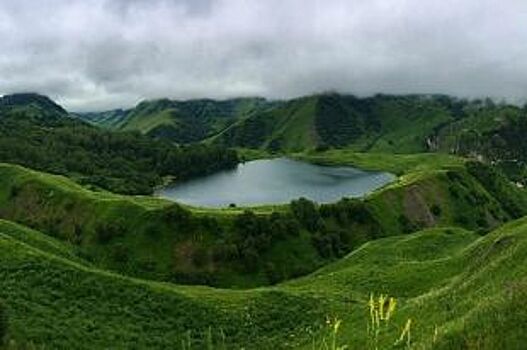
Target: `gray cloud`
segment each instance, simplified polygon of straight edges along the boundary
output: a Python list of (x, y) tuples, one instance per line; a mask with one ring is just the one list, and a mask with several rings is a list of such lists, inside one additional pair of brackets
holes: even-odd
[(249, 95), (260, 95), (272, 98), (287, 98), (324, 90), (336, 90), (363, 95), (374, 93), (445, 93), (467, 97), (486, 96), (522, 100), (527, 95), (527, 3), (522, 0), (427, 0), (138, 0), (0, 0), (0, 94), (24, 91), (37, 91), (52, 96), (71, 110), (95, 110), (130, 106), (145, 98), (167, 97), (176, 98), (212, 97), (219, 98)]

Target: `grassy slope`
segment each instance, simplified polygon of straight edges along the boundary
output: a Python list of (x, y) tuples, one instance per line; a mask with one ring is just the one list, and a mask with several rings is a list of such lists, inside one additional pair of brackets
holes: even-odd
[(314, 149), (327, 146), (340, 148), (345, 147), (353, 151), (366, 152), (405, 153), (423, 152), (427, 150), (426, 139), (440, 126), (452, 122), (454, 118), (447, 108), (436, 100), (425, 96), (378, 96), (361, 99), (349, 95), (327, 94), (319, 94), (295, 99), (264, 113), (255, 114), (234, 124), (228, 129), (212, 138), (213, 142), (228, 144), (235, 147), (243, 147), (283, 152), (295, 152)]
[[(214, 290), (206, 287), (179, 287), (128, 278), (89, 267), (85, 264), (73, 262), (55, 254), (60, 243), (44, 236), (40, 240), (46, 240), (49, 248), (42, 244), (34, 247), (28, 240), (18, 238), (34, 233), (20, 227), (15, 231), (12, 224), (1, 220), (0, 225), (0, 296), (8, 306), (11, 337), (19, 341), (45, 345), (51, 348), (153, 348), (179, 348), (187, 330), (193, 331), (191, 337), (202, 338), (204, 333), (211, 327), (214, 338), (219, 337), (220, 329), (230, 341), (240, 344), (250, 343), (254, 336), (262, 346), (276, 343), (284, 330), (298, 332), (322, 316), (320, 309), (314, 308), (306, 314), (304, 309), (321, 303), (312, 296), (277, 290), (259, 290), (243, 292)], [(289, 310), (290, 315), (303, 315), (303, 321), (283, 314), (283, 310)], [(65, 246), (60, 249), (67, 252), (70, 248)]]
[[(213, 274), (216, 286), (251, 286), (267, 284), (266, 265), (283, 266), (285, 275), (297, 275), (311, 271), (329, 261), (319, 257), (306, 231), (299, 236), (278, 240), (261, 258), (259, 272), (248, 274), (240, 269), (239, 263), (216, 264), (212, 261), (199, 266), (193, 258), (201, 251), (212, 252), (216, 244), (221, 244), (223, 237), (216, 230), (198, 222), (193, 224), (179, 218), (181, 209), (170, 202), (154, 198), (121, 196), (105, 192), (92, 192), (62, 177), (35, 172), (21, 167), (0, 164), (0, 217), (15, 221), (48, 233), (58, 238), (79, 245), (81, 251), (99, 266), (138, 276), (164, 280), (178, 278), (174, 272), (190, 275)], [(470, 229), (488, 230), (510, 219), (511, 215), (496, 199), (496, 195), (490, 192), (464, 170), (461, 159), (446, 157), (450, 165), (441, 169), (438, 156), (432, 156), (427, 164), (422, 156), (399, 156), (399, 166), (407, 172), (395, 183), (373, 193), (364, 200), (365, 207), (373, 216), (374, 224), (379, 228), (378, 237), (412, 232), (424, 227), (457, 225)], [(242, 212), (242, 208), (219, 210), (189, 208), (192, 221), (212, 217), (227, 234), (231, 230), (234, 217)], [(353, 232), (355, 245), (364, 242), (370, 235), (371, 227), (362, 225), (353, 219), (344, 225), (346, 230)], [(289, 206), (272, 206), (253, 209), (260, 215), (268, 215), (273, 211), (288, 212)], [(119, 227), (108, 239), (101, 239), (98, 232), (109, 227)], [(344, 228), (337, 218), (326, 220), (330, 229), (337, 230)], [(347, 163), (347, 157), (335, 157)], [(396, 163), (392, 157), (394, 168)]]
[(76, 113), (71, 114), (73, 117), (78, 118), (87, 122), (94, 125), (98, 126), (102, 128), (113, 130), (118, 129), (125, 123), (128, 116), (128, 110), (116, 109), (117, 110), (112, 110), (100, 112)]
[(372, 145), (361, 149), (366, 149), (371, 152), (409, 153), (426, 151), (425, 141), (435, 127), (444, 123), (450, 122), (454, 119), (445, 109), (438, 105), (429, 101), (408, 101), (396, 99), (390, 99), (385, 101), (380, 101), (375, 107), (375, 113), (379, 116), (382, 126), (380, 134)]
[(219, 290), (203, 287), (184, 287), (132, 279), (94, 269), (82, 263), (76, 263), (64, 258), (70, 248), (45, 237), (32, 240), (19, 238), (38, 233), (0, 221), (0, 270), (1, 280), (0, 297), (6, 301), (10, 318), (10, 337), (21, 342), (28, 341), (54, 348), (155, 347), (179, 348), (189, 330), (197, 348), (204, 348), (198, 342), (206, 337), (209, 328), (217, 341), (220, 328), (224, 331), (226, 348), (266, 349), (271, 348), (311, 348), (313, 339), (319, 339), (326, 317), (338, 317), (344, 321), (338, 342), (349, 344), (354, 349), (363, 349), (369, 344), (365, 329), (369, 319), (366, 303), (370, 293), (385, 293), (398, 298), (400, 307), (390, 325), (380, 333), (381, 349), (393, 344), (407, 318), (413, 318), (412, 339), (418, 348), (477, 348), (492, 349), (497, 348), (520, 349), (527, 339), (520, 326), (527, 315), (524, 299), (527, 274), (527, 218), (504, 226), (482, 238), (468, 231), (450, 228), (427, 230), (412, 235), (387, 238), (365, 244), (342, 260), (309, 276), (277, 286), (244, 291)]
[(349, 149), (343, 149), (341, 150), (330, 150), (323, 152), (311, 152), (295, 154), (292, 157), (323, 165), (349, 165), (358, 167), (366, 170), (379, 171), (385, 171), (400, 175), (410, 172), (440, 169), (455, 166), (462, 165), (465, 159), (458, 157), (449, 155), (433, 153), (400, 154), (378, 153), (365, 153), (355, 152)]
[(445, 152), (470, 153), (472, 152), (477, 154), (482, 152), (482, 146), (488, 143), (487, 134), (491, 134), (498, 130), (506, 124), (508, 118), (511, 118), (524, 116), (522, 110), (515, 106), (499, 106), (493, 108), (481, 109), (473, 107), (467, 109), (467, 117), (440, 128), (437, 132), (437, 148), (441, 151)]
[(122, 130), (134, 131), (170, 139), (176, 142), (201, 141), (212, 135), (222, 131), (236, 120), (274, 104), (259, 98), (239, 98), (235, 99), (218, 101), (205, 99), (201, 100), (175, 101), (165, 99), (142, 102), (136, 107), (128, 111), (126, 119), (117, 127)]
[(318, 136), (313, 126), (313, 122), (315, 106), (316, 101), (312, 99), (307, 99), (306, 103), (295, 103), (293, 107), (292, 105), (290, 110), (283, 113), (287, 115), (286, 121), (280, 120), (273, 133), (267, 142), (264, 147), (268, 148), (273, 141), (278, 142), (281, 148), (282, 149), (295, 151), (305, 149), (310, 149), (316, 146), (318, 140)]
[(206, 142), (224, 144), (233, 147), (239, 147), (253, 150), (258, 149), (262, 152), (266, 150), (297, 151), (314, 148), (318, 143), (318, 136), (314, 127), (314, 123), (316, 103), (316, 99), (311, 97), (305, 97), (282, 104), (278, 104), (273, 108), (245, 116), (224, 130), (209, 138)]
[(169, 125), (176, 128), (179, 124), (177, 119), (175, 115), (172, 114), (176, 112), (174, 109), (165, 109), (155, 114), (145, 117), (141, 115), (132, 117), (123, 125), (122, 130), (137, 130), (143, 133), (148, 133), (153, 129), (161, 125)]
[[(82, 255), (87, 256), (99, 266), (135, 275), (162, 280), (172, 279), (174, 272), (193, 275), (214, 273), (215, 284), (234, 286), (254, 286), (268, 283), (264, 268), (266, 261), (283, 261), (283, 250), (299, 250), (297, 259), (290, 259), (287, 267), (293, 271), (301, 269), (311, 271), (323, 263), (310, 243), (310, 237), (305, 235), (280, 240), (281, 248), (266, 253), (260, 272), (248, 274), (241, 269), (238, 262), (219, 266), (212, 263), (199, 266), (194, 263), (194, 254), (198, 254), (200, 249), (212, 249), (217, 242), (221, 243), (223, 236), (218, 234), (215, 228), (204, 226), (198, 222), (193, 224), (181, 218), (181, 210), (178, 205), (168, 201), (150, 197), (117, 195), (107, 192), (93, 192), (63, 177), (33, 171), (19, 166), (0, 164), (0, 216), (46, 232), (55, 237), (78, 245)], [(207, 217), (215, 219), (219, 226), (228, 232), (232, 227), (234, 216), (243, 213), (243, 208), (219, 210), (187, 208), (187, 212), (196, 220)], [(119, 227), (118, 232), (111, 231), (114, 236), (101, 241), (97, 234), (103, 227)], [(261, 215), (267, 215), (274, 211), (285, 211), (286, 207), (261, 207), (254, 210)], [(119, 259), (123, 254), (126, 259)]]

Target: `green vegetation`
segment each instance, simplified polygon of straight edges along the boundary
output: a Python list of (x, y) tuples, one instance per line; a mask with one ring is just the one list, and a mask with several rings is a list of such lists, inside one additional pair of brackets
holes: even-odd
[(5, 96), (0, 101), (0, 161), (19, 164), (39, 170), (70, 176), (83, 184), (89, 184), (116, 192), (130, 194), (151, 194), (154, 187), (163, 183), (165, 177), (171, 177), (178, 180), (214, 172), (221, 169), (234, 167), (238, 161), (236, 153), (221, 147), (198, 145), (179, 147), (165, 141), (157, 141), (135, 133), (115, 133), (101, 130), (69, 117), (65, 111), (46, 98), (38, 95), (27, 94)]
[(3, 303), (0, 303), (0, 347), (3, 345), (5, 337), (6, 337), (8, 329), (8, 321), (7, 312)]
[[(0, 222), (0, 272), (2, 284), (0, 295), (11, 311), (9, 339), (19, 344), (30, 343), (54, 348), (157, 347), (183, 348), (182, 340), (190, 339), (193, 348), (204, 348), (208, 342), (229, 348), (311, 348), (311, 344), (324, 337), (326, 318), (342, 320), (336, 341), (338, 346), (349, 345), (351, 349), (370, 348), (371, 334), (364, 331), (371, 322), (368, 304), (372, 291), (393, 296), (398, 300), (398, 310), (390, 318), (390, 326), (383, 327), (375, 340), (381, 348), (388, 348), (398, 338), (411, 318), (411, 347), (424, 348), (457, 349), (461, 347), (484, 349), (505, 348), (510, 349), (521, 348), (526, 339), (520, 325), (527, 312), (524, 304), (527, 255), (526, 223), (523, 219), (507, 225), (481, 238), (474, 233), (452, 228), (433, 229), (410, 235), (387, 238), (370, 242), (343, 259), (318, 271), (312, 275), (273, 287), (242, 291), (217, 290), (204, 287), (182, 287), (133, 279), (98, 270), (81, 263), (75, 263), (46, 250), (18, 240), (16, 232), (4, 233), (5, 222)], [(50, 247), (62, 244), (55, 241)]]
[(398, 154), (378, 153), (358, 153), (348, 149), (322, 151), (318, 152), (295, 153), (293, 157), (318, 164), (331, 166), (336, 165), (349, 165), (372, 171), (387, 171), (400, 176), (411, 171), (421, 171), (434, 170), (462, 165), (465, 160), (459, 157), (437, 153)]
[(270, 110), (255, 114), (237, 122), (215, 137), (214, 142), (225, 145), (252, 148), (257, 148), (282, 152), (296, 152), (315, 149), (320, 150), (331, 148), (347, 148), (357, 152), (412, 153), (428, 151), (427, 139), (437, 128), (454, 121), (458, 118), (445, 101), (454, 102), (447, 97), (441, 96), (415, 95), (397, 96), (378, 95), (366, 98), (359, 98), (349, 95), (321, 94), (291, 100)]
[[(274, 104), (260, 99), (172, 101), (166, 100), (143, 102), (133, 110), (77, 115), (109, 129), (136, 129), (135, 133), (101, 130), (77, 120), (47, 98), (29, 93), (0, 98), (0, 161), (28, 166), (0, 163), (0, 349), (70, 348), (281, 349), (378, 349), (401, 348), (432, 349), (521, 349), (527, 341), (525, 329), (527, 286), (527, 193), (513, 181), (523, 183), (525, 109), (482, 101), (465, 101), (437, 95), (377, 96), (365, 98), (333, 94), (316, 95)], [(346, 199), (322, 205), (301, 198), (280, 206), (217, 209), (194, 208), (147, 196), (132, 196), (107, 192), (149, 193), (171, 175), (179, 180), (235, 165), (238, 157), (225, 146), (239, 148), (242, 160), (284, 153), (321, 164), (358, 166), (365, 169), (392, 171), (399, 179), (361, 199)], [(201, 145), (178, 146), (173, 143), (204, 141)]]
[(507, 105), (496, 105), (491, 102), (475, 101), (465, 106), (467, 117), (456, 122), (451, 125), (438, 129), (432, 139), (436, 149), (443, 152), (448, 152), (482, 158), (488, 162), (493, 163), (503, 170), (509, 177), (518, 182), (524, 184), (527, 172), (526, 168), (527, 160), (526, 156), (527, 146), (524, 136), (527, 131), (527, 114), (525, 108)]
[(309, 148), (316, 142), (316, 135), (305, 131), (312, 126), (315, 106), (311, 98), (302, 98), (297, 100), (293, 100), (271, 109), (266, 110), (243, 119), (229, 127), (211, 139), (211, 142), (224, 145), (231, 147), (258, 148), (264, 149), (272, 152), (283, 150), (292, 150), (297, 151)]
[(179, 143), (186, 143), (200, 141), (219, 132), (238, 120), (254, 113), (270, 107), (275, 104), (260, 98), (239, 98), (229, 100), (219, 101), (204, 99), (199, 100), (177, 101), (164, 99), (142, 102), (131, 110), (123, 111), (117, 115), (112, 111), (107, 112), (81, 115), (80, 117), (98, 125), (115, 129), (129, 131), (136, 131), (159, 138), (164, 138)]
[(76, 113), (74, 116), (96, 126), (112, 130), (120, 128), (126, 121), (129, 111), (121, 109), (117, 109), (115, 110), (106, 111), (100, 112)]
[(373, 193), (363, 200), (344, 199), (336, 203), (317, 205), (305, 199), (294, 201), (289, 206), (249, 209), (210, 210), (186, 208), (164, 200), (146, 197), (131, 197), (91, 191), (63, 177), (49, 175), (10, 165), (0, 165), (0, 216), (46, 233), (77, 246), (79, 255), (100, 267), (139, 277), (182, 283), (196, 283), (218, 286), (243, 287), (271, 284), (308, 273), (325, 264), (341, 257), (365, 242), (382, 237), (414, 232), (425, 227), (454, 225), (484, 232), (524, 213), (527, 206), (522, 192), (497, 173), (487, 171), (487, 167), (473, 165), (468, 172), (462, 163), (449, 168), (423, 171), (410, 171), (397, 182)]
[(489, 100), (465, 100), (442, 95), (379, 95), (363, 98), (332, 93), (326, 93), (303, 97), (287, 101), (271, 102), (259, 98), (234, 99), (221, 101), (207, 100), (172, 101), (166, 99), (143, 102), (133, 109), (125, 111), (120, 110), (79, 115), (82, 119), (104, 127), (122, 130), (134, 130), (153, 136), (181, 143), (200, 141), (232, 147), (255, 150), (262, 153), (248, 153), (249, 159), (271, 153), (285, 154), (313, 150), (344, 149), (358, 153), (408, 154), (428, 152), (435, 152), (482, 158), (486, 161), (496, 163), (509, 177), (523, 184), (526, 175), (527, 151), (523, 136), (527, 130), (527, 117), (525, 108), (503, 104), (496, 104)]

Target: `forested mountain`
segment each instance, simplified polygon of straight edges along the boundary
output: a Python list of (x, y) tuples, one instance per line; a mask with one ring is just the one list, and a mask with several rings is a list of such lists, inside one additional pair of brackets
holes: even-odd
[(527, 109), (502, 103), (497, 104), (490, 100), (465, 100), (442, 95), (406, 95), (400, 96), (380, 95), (364, 98), (358, 98), (350, 95), (322, 94), (292, 100), (282, 105), (239, 121), (211, 139), (214, 144), (236, 147), (252, 148), (281, 153), (328, 149), (332, 148), (374, 153), (402, 153), (439, 152), (471, 157), (498, 164), (507, 174), (517, 181), (524, 182), (527, 175), (527, 145), (524, 137), (527, 133)]
[(137, 131), (147, 135), (166, 139), (178, 143), (188, 143), (201, 141), (223, 130), (236, 121), (259, 111), (272, 107), (277, 103), (260, 98), (238, 98), (234, 99), (223, 100), (201, 99), (180, 101), (164, 99), (144, 101), (138, 104), (135, 108), (127, 110), (118, 110), (96, 113), (88, 113), (78, 114), (78, 117), (96, 125), (116, 130)]
[(20, 93), (18, 94), (7, 95), (0, 97), (0, 111), (3, 116), (8, 115), (22, 115), (36, 119), (48, 120), (48, 121), (62, 118), (67, 116), (68, 112), (63, 108), (47, 97), (45, 96), (34, 93)]
[(114, 110), (105, 111), (101, 112), (97, 112), (77, 113), (73, 114), (74, 117), (81, 119), (89, 123), (103, 128), (112, 130), (119, 129), (126, 120), (130, 110), (116, 109)]
[(376, 95), (372, 97), (360, 98), (351, 95), (329, 94), (320, 94), (292, 100), (268, 112), (254, 115), (233, 125), (215, 139), (215, 143), (254, 148), (261, 148), (273, 151), (300, 151), (308, 149), (345, 148), (363, 152), (380, 152), (401, 153), (422, 152), (428, 150), (427, 139), (436, 129), (449, 124), (463, 117), (462, 108), (467, 102), (441, 95)]
[(506, 172), (515, 181), (526, 184), (527, 174), (527, 141), (525, 137), (527, 133), (527, 109), (509, 105), (497, 105), (489, 101), (476, 101), (464, 106), (464, 117), (454, 122), (437, 128), (429, 138), (429, 151), (445, 152), (477, 158), (496, 165)]
[(115, 192), (133, 194), (147, 194), (152, 192), (154, 186), (159, 185), (165, 176), (183, 179), (235, 166), (238, 161), (235, 152), (226, 150), (222, 147), (199, 145), (179, 147), (167, 141), (157, 140), (132, 132), (116, 133), (105, 131), (70, 117), (65, 110), (46, 97), (34, 94), (7, 95), (0, 99), (0, 161), (24, 165), (36, 169), (70, 176), (81, 182), (98, 186)]
[(238, 147), (259, 148), (274, 151), (298, 151), (320, 148), (347, 148), (364, 152), (407, 153), (429, 151), (439, 151), (460, 154), (482, 151), (482, 144), (488, 133), (506, 127), (518, 126), (526, 115), (525, 109), (513, 105), (497, 104), (489, 100), (468, 100), (442, 95), (378, 95), (363, 98), (333, 93), (324, 93), (283, 101), (269, 101), (259, 98), (243, 98), (219, 101), (208, 99), (180, 101), (165, 99), (141, 102), (137, 107), (129, 110), (118, 110), (96, 113), (85, 113), (75, 115), (93, 124), (117, 130), (133, 130), (180, 143), (199, 142), (210, 138), (215, 143)]

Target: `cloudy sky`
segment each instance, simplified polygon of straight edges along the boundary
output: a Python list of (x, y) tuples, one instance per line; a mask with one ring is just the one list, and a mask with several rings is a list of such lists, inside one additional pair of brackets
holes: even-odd
[(527, 0), (214, 0), (0, 0), (0, 94), (27, 91), (39, 92), (51, 96), (72, 111), (98, 110), (132, 106), (142, 99), (164, 97), (183, 99), (199, 97), (225, 98), (235, 96), (257, 95), (273, 98), (285, 98), (328, 90), (366, 95), (374, 93), (445, 93), (467, 97), (486, 96), (523, 100), (527, 95)]

